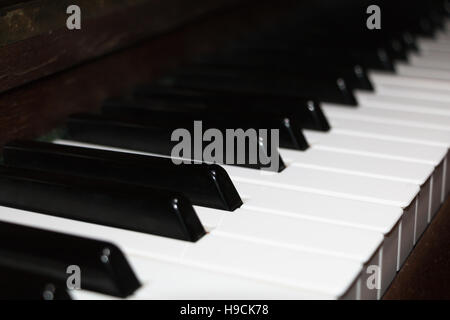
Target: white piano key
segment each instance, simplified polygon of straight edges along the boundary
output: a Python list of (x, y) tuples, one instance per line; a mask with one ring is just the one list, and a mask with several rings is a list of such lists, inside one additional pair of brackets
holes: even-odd
[(444, 52), (450, 53), (450, 42), (446, 41), (445, 39), (440, 41), (435, 39), (419, 38), (417, 42), (420, 52), (426, 54), (427, 52), (431, 52), (435, 51), (440, 52)]
[[(403, 260), (397, 261), (406, 257), (413, 247), (414, 219), (415, 210), (409, 210), (402, 216), (403, 212), (400, 208), (338, 198), (290, 190), (279, 190), (274, 188), (245, 183), (235, 182), (236, 187), (244, 202), (242, 209), (247, 209), (290, 217), (299, 217), (306, 219), (353, 227), (380, 232), (385, 235), (382, 251), (382, 266), (381, 289), (385, 290), (393, 279), (397, 269), (397, 263), (401, 264)], [(399, 239), (400, 227), (403, 223), (402, 235)]]
[(318, 194), (305, 192), (300, 192), (293, 190), (282, 190), (272, 187), (240, 182), (236, 182), (235, 185), (244, 202), (242, 208), (291, 217), (300, 217), (306, 219), (371, 230), (385, 234), (391, 232), (402, 216), (402, 212), (401, 208), (373, 203), (346, 199)]
[[(268, 282), (255, 280), (213, 271), (207, 269), (194, 267), (155, 259), (129, 255), (127, 258), (142, 283), (142, 287), (127, 299), (132, 300), (203, 300), (216, 300), (230, 299), (234, 300), (269, 299), (322, 299), (334, 299), (335, 297), (312, 291), (300, 290), (290, 286), (274, 285)], [(69, 291), (75, 300), (100, 300), (113, 299), (112, 297), (92, 292), (81, 290)]]
[(83, 300), (81, 301), (90, 300), (94, 300), (98, 301), (111, 300), (116, 301), (121, 299), (114, 297), (94, 292), (81, 289), (79, 290), (70, 290), (69, 293), (70, 294), (72, 299), (75, 300)]
[(438, 53), (434, 52), (432, 53), (427, 53), (426, 56), (422, 56), (414, 54), (410, 55), (409, 59), (409, 63), (413, 66), (420, 67), (435, 68), (445, 70), (450, 70), (450, 65), (449, 54), (443, 53)]
[(323, 168), (328, 168), (337, 170), (341, 170), (346, 173), (350, 173), (377, 178), (381, 178), (396, 181), (401, 181), (421, 185), (425, 184), (432, 174), (434, 170), (434, 166), (430, 164), (418, 163), (405, 160), (389, 159), (366, 155), (356, 154), (352, 154), (316, 148), (314, 146), (303, 152), (289, 149), (280, 149), (280, 154), (285, 162), (294, 166), (314, 167), (318, 169)]
[(411, 57), (425, 61), (440, 60), (447, 61), (448, 63), (448, 59), (450, 55), (450, 53), (448, 52), (436, 50), (426, 50), (428, 51), (420, 52), (415, 52), (411, 54)]
[[(203, 222), (204, 215), (221, 215), (222, 218), (219, 223), (212, 227), (211, 234), (216, 235), (230, 236), (239, 239), (300, 250), (306, 252), (313, 252), (355, 260), (363, 264), (363, 270), (368, 270), (372, 266), (379, 267), (380, 276), (379, 280), (382, 285), (379, 292), (365, 290), (364, 297), (374, 299), (382, 293), (387, 287), (390, 275), (396, 271), (396, 258), (382, 260), (381, 253), (385, 248), (381, 247), (384, 237), (381, 233), (355, 228), (339, 226), (338, 225), (315, 221), (265, 213), (255, 210), (238, 209), (232, 214), (212, 209), (195, 207)], [(365, 284), (369, 274), (363, 272), (361, 280)], [(336, 239), (335, 243), (331, 244), (329, 239)], [(355, 245), (355, 241), (359, 241), (359, 245)], [(385, 281), (383, 275), (389, 278)]]
[[(359, 135), (367, 137), (372, 137), (384, 139), (389, 139), (399, 141), (414, 142), (436, 146), (443, 146), (449, 149), (450, 145), (450, 134), (448, 131), (426, 128), (419, 128), (403, 124), (398, 124), (394, 125), (371, 121), (358, 119), (340, 118), (333, 117), (329, 119), (334, 131)], [(443, 178), (443, 183), (442, 190), (448, 190), (448, 186), (446, 183), (449, 171), (447, 170), (447, 176)], [(440, 199), (443, 203), (444, 198)]]
[[(433, 115), (402, 111), (397, 111), (382, 109), (359, 108), (353, 111), (349, 108), (336, 107), (331, 105), (324, 106), (325, 114), (330, 118), (332, 122), (336, 120), (341, 125), (345, 123), (343, 126), (336, 126), (339, 128), (355, 128), (360, 124), (355, 125), (355, 121), (372, 122), (370, 126), (370, 130), (364, 130), (364, 134), (369, 131), (374, 132), (381, 132), (384, 136), (388, 133), (389, 135), (403, 138), (407, 136), (411, 138), (415, 137), (419, 139), (425, 138), (429, 139), (427, 143), (437, 141), (445, 142), (445, 136), (450, 143), (450, 117), (443, 115)], [(442, 174), (444, 180), (442, 190), (446, 193), (449, 187), (446, 181), (450, 178)], [(440, 198), (440, 202), (444, 201), (445, 195)], [(349, 127), (347, 127), (348, 121), (353, 121)], [(424, 139), (416, 142), (426, 143)], [(383, 129), (379, 128), (375, 129), (379, 124)], [(430, 214), (434, 214), (437, 210), (433, 210)], [(388, 127), (390, 123), (393, 127)], [(366, 124), (363, 128), (367, 129)], [(435, 208), (440, 207), (436, 204)]]
[(294, 166), (288, 167), (280, 173), (274, 174), (275, 173), (267, 174), (241, 167), (227, 166), (223, 166), (231, 177), (233, 181), (238, 181), (278, 187), (278, 188), (312, 192), (345, 198), (359, 200), (403, 207), (407, 207), (415, 198), (419, 191), (419, 187), (413, 184), (355, 175), (324, 169), (306, 168)]
[(425, 128), (419, 128), (404, 124), (395, 124), (397, 125), (388, 124), (366, 120), (345, 118), (340, 117), (330, 116), (329, 120), (334, 131), (348, 133), (357, 133), (358, 135), (370, 137), (390, 139), (396, 141), (415, 142), (434, 146), (450, 148), (450, 132), (435, 129)]
[(450, 70), (434, 68), (414, 66), (407, 64), (401, 63), (397, 63), (396, 68), (397, 74), (404, 76), (418, 77), (434, 79), (446, 80), (450, 80)]
[(449, 43), (450, 41), (450, 35), (447, 27), (447, 32), (443, 32), (441, 31), (436, 33), (436, 36), (434, 40), (441, 43)]
[(423, 113), (407, 110), (398, 110), (386, 108), (366, 108), (362, 107), (352, 108), (340, 105), (328, 104), (324, 104), (323, 109), (326, 115), (330, 117), (355, 119), (359, 119), (387, 124), (391, 124), (395, 125), (400, 124), (421, 128), (426, 128), (440, 130), (450, 132), (450, 115), (441, 115)]
[(363, 263), (367, 263), (382, 243), (384, 237), (381, 233), (357, 228), (310, 220), (299, 217), (292, 217), (261, 212), (262, 211), (239, 208), (232, 213), (216, 209), (194, 206), (201, 221), (207, 228), (211, 234), (229, 236), (241, 239), (305, 251), (308, 251), (355, 260)]
[(376, 91), (381, 94), (402, 97), (408, 97), (418, 99), (426, 99), (434, 101), (450, 102), (450, 92), (446, 90), (440, 89), (423, 89), (415, 88), (404, 86), (396, 85), (380, 84), (376, 86)]
[(450, 82), (446, 80), (430, 79), (426, 79), (419, 77), (404, 76), (399, 74), (392, 74), (380, 72), (372, 71), (369, 73), (369, 77), (377, 92), (379, 86), (397, 86), (421, 89), (441, 90), (445, 92), (450, 92)]
[[(237, 182), (235, 184), (238, 191), (244, 198), (243, 208), (283, 215), (296, 216), (322, 221), (329, 221), (333, 223), (347, 225), (381, 231), (385, 236), (385, 247), (387, 238), (391, 241), (389, 245), (396, 246), (388, 251), (398, 253), (398, 257), (392, 259), (401, 265), (411, 250), (414, 243), (414, 232), (416, 208), (416, 201), (402, 211), (399, 207), (382, 206), (365, 202), (361, 202), (320, 195), (309, 194), (305, 192), (298, 192), (294, 190), (278, 190), (274, 188)], [(400, 239), (398, 235), (398, 226), (402, 226)], [(386, 258), (392, 257), (385, 254)]]
[(274, 247), (228, 238), (210, 236), (208, 241), (198, 241), (192, 249), (184, 252), (182, 261), (204, 266), (209, 268), (214, 267), (224, 272), (233, 273), (244, 276), (287, 285), (296, 286), (303, 289), (317, 291), (335, 295), (337, 297), (343, 296), (358, 278), (361, 272), (361, 265), (350, 260), (304, 252), (289, 250), (279, 247)]
[(437, 30), (435, 34), (435, 38), (434, 39), (438, 40), (442, 39), (446, 39), (445, 38), (450, 35), (449, 34), (450, 28), (449, 29), (450, 24), (448, 18), (445, 21), (444, 19), (443, 28), (442, 30)]
[[(373, 120), (366, 120), (337, 117), (333, 115), (329, 119), (331, 124), (335, 131), (336, 131), (380, 138), (421, 143), (431, 145), (443, 146), (449, 149), (450, 147), (450, 132), (438, 129), (424, 128), (418, 128), (408, 124), (386, 124), (381, 122), (377, 122)], [(448, 178), (449, 170), (443, 170), (448, 173), (443, 178), (443, 185), (442, 190), (448, 190), (449, 186), (445, 183)], [(444, 196), (440, 201), (444, 202)], [(443, 163), (445, 167), (447, 162)]]
[[(159, 261), (155, 259), (146, 259), (132, 256), (131, 262), (135, 268), (137, 273), (145, 277), (143, 287), (133, 299), (139, 299), (144, 296), (147, 299), (199, 299), (203, 300), (218, 299), (230, 299), (234, 300), (249, 299), (332, 299), (336, 297), (312, 291), (300, 290), (292, 286), (277, 286), (265, 281), (258, 281), (244, 277), (235, 276), (225, 273), (213, 272), (205, 268), (197, 268), (185, 265), (181, 266), (163, 261)], [(158, 279), (163, 279), (163, 281), (158, 281)]]
[(395, 110), (412, 111), (424, 114), (445, 115), (450, 117), (450, 111), (449, 104), (445, 102), (432, 101), (423, 99), (415, 99), (407, 97), (397, 97), (360, 91), (356, 91), (355, 95), (361, 108), (375, 107), (384, 109)]
[(351, 260), (320, 254), (295, 250), (227, 237), (208, 234), (198, 241), (193, 243), (150, 235), (141, 233), (46, 215), (3, 207), (0, 207), (0, 220), (87, 237), (94, 235), (98, 239), (116, 243), (127, 254), (173, 262), (183, 266), (185, 265), (252, 279), (256, 281), (265, 281), (275, 285), (288, 286), (307, 291), (313, 291), (338, 298), (342, 297), (356, 286), (362, 271), (361, 264)]
[[(431, 185), (432, 181), (431, 177), (434, 170), (434, 166), (399, 160), (387, 159), (376, 157), (338, 152), (312, 147), (305, 152), (301, 152), (293, 150), (281, 149), (280, 152), (284, 160), (294, 166), (299, 166), (317, 168), (328, 168), (349, 173), (396, 181), (401, 181), (415, 184), (421, 187), (419, 195), (419, 207), (416, 213), (415, 222), (415, 229), (414, 244), (426, 228), (432, 208), (440, 205), (440, 194), (441, 190), (438, 190), (439, 197), (433, 197)], [(436, 205), (432, 205), (431, 200), (439, 201)]]
[[(450, 30), (448, 20), (446, 21), (448, 22), (444, 22), (444, 26), (442, 30), (437, 30), (434, 37), (431, 39), (428, 40), (432, 41), (439, 43), (449, 43), (450, 41)], [(425, 38), (425, 40), (427, 40), (429, 39)], [(422, 38), (421, 38), (419, 39), (424, 39)]]
[(382, 158), (404, 160), (413, 162), (433, 164), (435, 167), (431, 182), (432, 194), (432, 204), (431, 211), (428, 219), (428, 223), (437, 212), (440, 204), (445, 199), (443, 194), (448, 192), (448, 184), (445, 180), (449, 178), (449, 174), (444, 174), (446, 167), (446, 160), (448, 149), (445, 147), (432, 146), (425, 144), (415, 142), (401, 141), (384, 136), (380, 137), (375, 135), (369, 136), (356, 132), (342, 132), (334, 129), (326, 133), (305, 130), (305, 135), (311, 145), (315, 148), (327, 150), (334, 150), (354, 154), (377, 156)]
[(304, 130), (304, 134), (311, 146), (318, 148), (343, 151), (351, 153), (381, 157), (389, 159), (395, 159), (430, 164), (437, 166), (444, 160), (448, 149), (444, 146), (433, 146), (421, 143), (406, 141), (402, 141), (378, 138), (373, 136), (369, 137), (341, 132), (337, 132), (334, 130), (325, 133), (316, 131)]

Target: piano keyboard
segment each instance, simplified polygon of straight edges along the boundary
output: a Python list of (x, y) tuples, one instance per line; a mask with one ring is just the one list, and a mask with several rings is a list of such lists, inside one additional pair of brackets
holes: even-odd
[[(261, 48), (249, 48), (241, 57), (195, 61), (149, 86), (136, 89), (132, 100), (109, 99), (100, 114), (71, 116), (62, 135), (48, 142), (17, 141), (7, 144), (3, 151), (3, 164), (0, 168), (0, 224), (2, 243), (0, 266), (8, 276), (23, 272), (25, 284), (17, 284), (19, 296), (49, 299), (68, 298), (65, 289), (67, 265), (79, 265), (81, 270), (81, 289), (67, 290), (73, 299), (381, 299), (450, 192), (450, 23), (448, 18), (432, 39), (416, 31), (418, 52), (407, 50), (408, 59), (394, 62), (395, 73), (368, 63), (367, 79), (373, 90), (369, 90), (347, 73), (335, 83), (328, 81), (336, 76), (331, 71), (308, 81), (309, 73), (298, 79), (301, 92), (296, 92), (295, 82), (270, 80), (269, 68), (254, 69), (251, 59)], [(227, 164), (175, 165), (167, 154), (170, 132), (160, 120), (165, 118), (158, 105), (173, 106), (177, 111), (166, 111), (169, 117), (189, 109), (189, 104), (197, 104), (221, 116), (217, 123), (225, 128), (244, 123), (243, 108), (226, 104), (241, 101), (262, 107), (253, 116), (267, 122), (273, 111), (292, 120), (292, 130), (297, 130), (293, 137), (283, 138), (279, 152), (282, 162), (276, 172)], [(295, 56), (296, 50), (281, 49), (273, 55), (276, 66), (280, 57)], [(350, 70), (347, 64), (336, 59), (333, 70)], [(181, 117), (180, 122), (188, 126), (191, 119)], [(43, 292), (41, 283), (52, 283)], [(148, 128), (140, 122), (136, 119), (148, 121)], [(26, 283), (37, 283), (27, 290)], [(235, 120), (226, 118), (229, 111)]]

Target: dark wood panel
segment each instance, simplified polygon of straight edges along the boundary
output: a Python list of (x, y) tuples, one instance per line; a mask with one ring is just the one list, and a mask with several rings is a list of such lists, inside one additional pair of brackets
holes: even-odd
[[(58, 1), (50, 0), (35, 0), (14, 6), (1, 8), (0, 24), (0, 88), (1, 92), (94, 58), (134, 44), (147, 38), (163, 33), (217, 10), (224, 10), (237, 4), (242, 5), (252, 0), (193, 0), (189, 1), (177, 0), (62, 0)], [(67, 30), (66, 25), (66, 9), (69, 4), (78, 4), (82, 10), (82, 30)]]
[(21, 41), (65, 27), (67, 18), (66, 9), (68, 6), (74, 4), (79, 5), (82, 10), (82, 20), (87, 19), (98, 18), (108, 14), (116, 10), (121, 10), (129, 7), (148, 2), (148, 0), (77, 0), (73, 1), (69, 0), (30, 0), (28, 1), (8, 1), (4, 3), (0, 1), (0, 46), (4, 46), (14, 42)]
[[(246, 6), (234, 7), (226, 11), (207, 16), (178, 29), (139, 43), (128, 49), (116, 51), (101, 58), (27, 84), (0, 95), (0, 146), (10, 140), (20, 138), (32, 138), (44, 133), (63, 121), (68, 114), (79, 111), (91, 110), (99, 107), (104, 99), (116, 95), (123, 94), (137, 84), (150, 81), (156, 76), (192, 55), (222, 47), (228, 42), (241, 37), (251, 31), (256, 31), (269, 25), (289, 14), (291, 7), (295, 5), (295, 1), (262, 1), (253, 1)], [(32, 40), (39, 43), (39, 36)], [(86, 42), (86, 46), (92, 45)]]
[(409, 299), (450, 299), (450, 196), (446, 202), (420, 239), (416, 246), (386, 293), (384, 299), (390, 300)]

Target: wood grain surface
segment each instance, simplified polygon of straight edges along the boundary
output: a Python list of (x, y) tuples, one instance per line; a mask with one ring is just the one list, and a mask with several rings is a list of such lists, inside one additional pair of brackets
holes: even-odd
[[(31, 138), (41, 135), (64, 121), (65, 117), (73, 112), (96, 110), (107, 97), (125, 94), (136, 85), (149, 82), (159, 75), (194, 55), (219, 49), (251, 32), (257, 32), (284, 18), (295, 1), (280, 1), (275, 4), (268, 0), (254, 1), (204, 16), (172, 30), (138, 42), (129, 48), (105, 54), (100, 58), (81, 63), (74, 67), (55, 73), (42, 78), (40, 73), (38, 80), (30, 81), (23, 85), (0, 94), (0, 147), (7, 141), (20, 138)], [(68, 40), (65, 30), (52, 33), (50, 44), (48, 35), (38, 36), (25, 41), (30, 50), (43, 41), (48, 47), (53, 46), (55, 53), (64, 50), (64, 41)], [(87, 42), (87, 38), (78, 38), (76, 46), (85, 47), (96, 46), (95, 33), (87, 36), (93, 43)], [(92, 20), (84, 28), (96, 30), (105, 28), (111, 24), (102, 21)], [(52, 64), (58, 69), (64, 59), (60, 55)], [(18, 53), (10, 46), (7, 52), (12, 60)], [(40, 71), (31, 69), (25, 76), (38, 73)], [(33, 55), (45, 55), (44, 53), (35, 51)], [(80, 55), (85, 54), (87, 49), (81, 49)], [(16, 78), (23, 81), (24, 74)], [(113, 15), (106, 18), (114, 20)], [(49, 50), (44, 46), (43, 51)], [(45, 69), (49, 72), (48, 65)], [(103, 48), (102, 44), (97, 45)]]
[(390, 300), (431, 299), (441, 299), (450, 300), (450, 197), (448, 197), (446, 202), (442, 207), (418, 242), (416, 246), (386, 293), (384, 299)]
[[(0, 77), (0, 93), (7, 90), (76, 65), (137, 43), (146, 39), (172, 30), (190, 21), (194, 21), (205, 15), (209, 15), (216, 11), (227, 10), (237, 5), (241, 6), (253, 0), (193, 0), (187, 1), (177, 0), (69, 0), (34, 0), (12, 6), (0, 7)], [(68, 30), (66, 26), (66, 9), (69, 4), (78, 4), (82, 11), (82, 21), (81, 30)]]

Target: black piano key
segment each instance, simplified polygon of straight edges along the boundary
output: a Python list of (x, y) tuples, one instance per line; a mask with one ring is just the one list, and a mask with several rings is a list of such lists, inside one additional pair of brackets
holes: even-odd
[(174, 164), (171, 159), (95, 149), (76, 147), (42, 142), (28, 141), (17, 141), (5, 145), (3, 149), (4, 163), (9, 166), (63, 173), (73, 175), (79, 175), (128, 183), (176, 191), (185, 194), (192, 203), (196, 205), (231, 211), (241, 206), (242, 201), (226, 171), (217, 164), (198, 164), (194, 165), (182, 164)]
[(67, 300), (71, 300), (71, 297), (67, 290), (67, 287), (65, 281), (57, 281), (43, 275), (19, 270), (15, 268), (0, 266), (0, 293), (0, 300)]
[[(179, 142), (171, 140), (173, 131), (180, 128), (177, 126), (158, 123), (150, 124), (140, 120), (121, 119), (116, 117), (109, 117), (90, 114), (84, 114), (70, 116), (66, 123), (66, 133), (65, 138), (70, 140), (133, 150), (145, 152), (160, 155), (171, 156), (173, 149)], [(248, 151), (242, 163), (236, 160), (236, 152), (232, 163), (223, 160), (219, 163), (246, 167), (254, 169), (266, 169), (280, 172), (284, 170), (285, 166), (280, 156), (278, 156), (278, 165), (275, 169), (271, 167), (271, 163), (267, 164), (267, 157), (275, 155), (267, 152), (270, 148), (270, 144), (266, 146), (266, 141), (262, 144), (257, 145), (258, 151), (256, 157), (256, 161), (252, 161)], [(195, 154), (192, 149), (190, 154), (183, 155), (183, 158), (190, 159), (194, 161), (202, 161), (202, 159), (196, 159)], [(195, 140), (194, 123), (191, 123), (191, 128), (185, 128)], [(202, 146), (202, 150), (210, 143), (201, 140)], [(226, 159), (226, 149), (223, 154)], [(278, 150), (272, 151), (278, 154)], [(229, 129), (239, 129), (230, 127)]]
[(386, 49), (382, 47), (373, 48), (373, 49), (366, 48), (350, 47), (344, 48), (338, 47), (327, 46), (325, 47), (314, 47), (309, 51), (315, 52), (322, 51), (325, 53), (336, 55), (343, 59), (342, 55), (348, 56), (352, 61), (357, 61), (358, 64), (366, 67), (364, 68), (391, 72), (395, 71), (394, 61), (389, 55)]
[(361, 48), (354, 45), (349, 46), (329, 44), (325, 39), (319, 43), (306, 43), (302, 41), (290, 42), (277, 42), (274, 44), (268, 44), (269, 40), (258, 44), (244, 44), (236, 50), (284, 53), (288, 53), (294, 55), (298, 54), (301, 57), (305, 57), (308, 59), (317, 59), (321, 58), (325, 61), (331, 59), (339, 64), (352, 65), (359, 65), (366, 69), (373, 69), (393, 72), (395, 69), (393, 60), (389, 56), (385, 48), (380, 47), (370, 48)]
[(392, 10), (390, 15), (386, 15), (387, 21), (389, 26), (394, 29), (394, 28), (410, 32), (417, 36), (426, 37), (434, 37), (436, 31), (441, 30), (443, 26), (444, 17), (443, 13), (444, 1), (416, 1), (408, 3), (408, 14), (399, 19), (397, 13), (403, 9), (402, 4), (393, 2), (388, 4), (396, 10)]
[(269, 72), (265, 70), (245, 70), (237, 68), (199, 68), (195, 69), (191, 69), (186, 71), (180, 70), (159, 79), (155, 83), (159, 85), (172, 86), (177, 86), (189, 89), (204, 89), (221, 91), (226, 92), (237, 92), (261, 94), (264, 93), (300, 97), (310, 96), (326, 102), (356, 105), (356, 100), (351, 90), (347, 85), (343, 77), (328, 77), (319, 74), (313, 75), (302, 75), (301, 73), (291, 74), (286, 74), (282, 72)]
[[(80, 271), (80, 285), (81, 289), (102, 293), (108, 295), (120, 297), (126, 297), (134, 293), (140, 286), (138, 279), (121, 250), (112, 243), (56, 232), (4, 222), (0, 222), (0, 268), (10, 268), (22, 273), (29, 273), (37, 275), (37, 284), (52, 284), (59, 290), (55, 292), (59, 295), (62, 286), (67, 287), (67, 281), (72, 272), (68, 266), (77, 266)], [(3, 278), (0, 272), (0, 282), (9, 280)], [(44, 288), (38, 286), (38, 291)], [(20, 285), (16, 289), (21, 290)]]
[(351, 46), (355, 43), (366, 49), (370, 48), (375, 49), (382, 49), (386, 51), (389, 58), (393, 61), (398, 60), (405, 61), (408, 54), (408, 50), (401, 40), (401, 36), (398, 32), (391, 30), (387, 30), (387, 28), (383, 28), (374, 33), (373, 30), (366, 29), (362, 29), (360, 33), (351, 33), (350, 31), (345, 33), (349, 39), (347, 39), (346, 43)]
[(405, 47), (410, 51), (408, 52), (413, 52), (417, 53), (419, 49), (418, 47), (417, 38), (411, 32), (407, 31), (403, 31), (400, 37), (400, 39)]
[(375, 33), (371, 30), (366, 29), (365, 32), (352, 36), (352, 41), (360, 43), (366, 43), (365, 48), (369, 47), (374, 44), (377, 44), (377, 48), (384, 50), (391, 61), (399, 60), (402, 61), (406, 61), (407, 59), (409, 49), (404, 43), (401, 38), (401, 34), (393, 33), (381, 29), (380, 32)]
[[(267, 52), (246, 50), (245, 52), (227, 52), (227, 54), (217, 55), (205, 57), (204, 56), (194, 59), (192, 63), (195, 67), (200, 66), (229, 66), (243, 68), (256, 68), (270, 72), (275, 72), (294, 75), (302, 73), (302, 76), (313, 75), (328, 75), (328, 77), (343, 78), (350, 87), (354, 89), (373, 90), (373, 87), (363, 67), (356, 64), (352, 65), (340, 65), (339, 62), (330, 59), (322, 60), (317, 60), (312, 57), (303, 58), (301, 54), (293, 54), (289, 52)], [(189, 65), (182, 68), (189, 70)]]
[(407, 33), (414, 36), (429, 37), (433, 37), (436, 31), (442, 28), (443, 22), (443, 14), (442, 10), (444, 5), (444, 1), (413, 1), (408, 3), (408, 14), (404, 15), (399, 20), (398, 12), (404, 11), (404, 3), (392, 1), (382, 5), (385, 7), (383, 16), (384, 32), (391, 33), (400, 32)]
[(175, 125), (180, 128), (187, 128), (191, 126), (194, 121), (202, 121), (203, 130), (212, 129), (218, 129), (222, 132), (225, 132), (227, 128), (240, 128), (247, 130), (251, 128), (256, 130), (265, 129), (269, 130), (274, 129), (279, 130), (279, 147), (300, 150), (304, 150), (308, 148), (308, 144), (301, 130), (300, 122), (289, 113), (280, 114), (280, 112), (268, 113), (242, 109), (236, 112), (231, 112), (231, 109), (205, 109), (201, 110), (183, 109), (162, 111), (143, 108), (123, 107), (122, 106), (104, 106), (102, 110), (103, 114), (113, 116), (122, 119), (129, 119), (133, 120), (140, 119), (152, 124), (153, 125), (159, 124), (164, 126)]
[[(391, 58), (405, 60), (407, 49), (400, 40), (401, 34), (408, 30), (411, 25), (417, 25), (420, 15), (425, 16), (431, 16), (433, 12), (425, 8), (413, 8), (416, 6), (408, 4), (408, 14), (399, 19), (398, 12), (404, 10), (403, 5), (393, 2), (382, 4), (382, 28), (377, 30), (370, 30), (364, 27), (367, 16), (360, 14), (365, 11), (369, 4), (353, 4), (336, 16), (329, 6), (326, 8), (320, 8), (320, 14), (327, 17), (319, 24), (312, 24), (300, 19), (276, 32), (272, 33), (270, 37), (271, 41), (265, 41), (265, 43), (284, 43), (289, 47), (294, 42), (300, 43), (305, 47), (309, 46), (316, 47), (327, 46), (341, 48), (369, 49), (376, 52), (377, 48), (386, 50), (388, 54)], [(417, 18), (415, 13), (416, 9), (419, 14)]]
[(214, 110), (218, 110), (234, 112), (240, 112), (244, 111), (256, 113), (263, 113), (283, 115), (289, 115), (295, 118), (301, 128), (322, 131), (330, 131), (330, 126), (317, 100), (264, 94), (227, 93), (201, 90), (188, 90), (175, 87), (153, 86), (141, 86), (135, 89), (134, 99), (130, 100), (111, 99), (105, 102), (104, 108), (140, 108), (152, 110), (164, 110), (168, 111), (191, 110), (195, 111)]
[(348, 83), (351, 88), (356, 89), (370, 91), (374, 91), (374, 87), (369, 78), (367, 70), (362, 65), (354, 64), (350, 70), (346, 70), (344, 76), (347, 80)]
[(419, 23), (414, 26), (413, 31), (417, 33), (418, 35), (423, 37), (434, 38), (435, 34), (435, 25), (433, 20), (428, 17), (424, 17), (420, 19)]
[(309, 48), (315, 48), (329, 53), (331, 49), (347, 51), (346, 55), (361, 54), (368, 64), (363, 67), (380, 68), (394, 71), (392, 60), (406, 60), (408, 50), (415, 47), (408, 41), (404, 41), (403, 34), (422, 35), (427, 34), (431, 36), (437, 30), (442, 30), (444, 11), (442, 2), (438, 4), (427, 1), (408, 3), (408, 14), (399, 19), (398, 12), (404, 10), (403, 5), (395, 2), (383, 3), (382, 8), (382, 28), (378, 30), (370, 30), (364, 27), (366, 16), (361, 14), (368, 5), (361, 4), (349, 6), (337, 16), (330, 7), (320, 9), (320, 16), (325, 17), (319, 25), (305, 19), (297, 19), (291, 23), (287, 23), (281, 28), (273, 28), (273, 31), (250, 41), (244, 41), (239, 45), (234, 47), (240, 49), (260, 47), (268, 49), (280, 49), (301, 52)]
[[(384, 49), (392, 60), (398, 59), (405, 60), (407, 54), (406, 49), (393, 33), (386, 31), (386, 28), (376, 31), (378, 32), (364, 28), (355, 32), (355, 27), (351, 28), (339, 28), (339, 26), (325, 26), (321, 28), (316, 28), (312, 31), (306, 34), (309, 36), (303, 39), (301, 36), (296, 38), (296, 35), (300, 34), (297, 29), (290, 32), (284, 32), (284, 36), (286, 36), (292, 41), (301, 42), (306, 46), (319, 47), (323, 44), (329, 47), (340, 48), (352, 48), (352, 50), (358, 49), (375, 51), (379, 49)], [(278, 40), (285, 39), (279, 37)], [(289, 42), (289, 40), (284, 41)]]
[(93, 179), (77, 176), (62, 175), (48, 172), (1, 166), (0, 171), (0, 205), (66, 218), (167, 237), (194, 242), (206, 233), (189, 200), (183, 195), (176, 192), (154, 189), (135, 185), (118, 183)]
[(392, 57), (397, 60), (405, 62), (408, 60), (408, 56), (410, 49), (408, 44), (404, 42), (404, 39), (402, 35), (398, 35), (389, 39), (387, 39), (388, 43), (387, 48), (388, 55)]
[(171, 141), (172, 129), (155, 126), (150, 126), (143, 124), (124, 121), (120, 119), (109, 118), (91, 114), (78, 114), (71, 116), (67, 119), (64, 138), (76, 141), (113, 147), (146, 152), (163, 155), (170, 156), (172, 150), (176, 143)]

